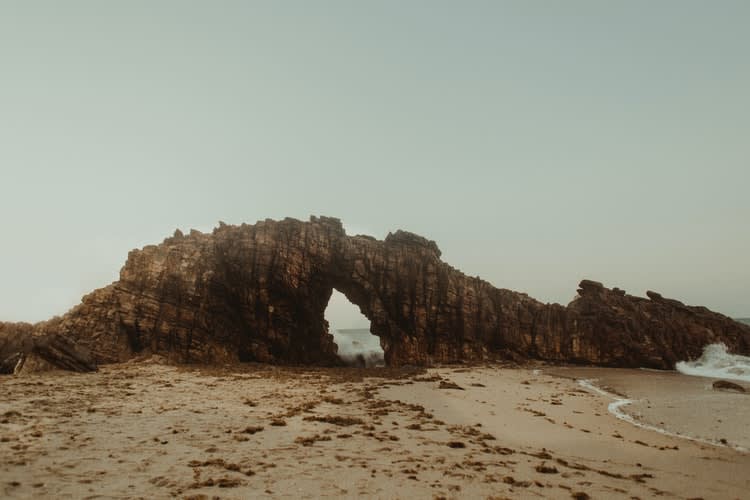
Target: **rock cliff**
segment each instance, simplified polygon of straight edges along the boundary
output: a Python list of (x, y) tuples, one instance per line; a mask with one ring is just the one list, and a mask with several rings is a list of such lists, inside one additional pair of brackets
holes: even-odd
[(343, 292), (371, 322), (371, 332), (380, 337), (388, 365), (472, 361), (501, 357), (620, 366), (642, 366), (671, 369), (677, 360), (699, 357), (704, 344), (722, 341), (734, 352), (750, 354), (750, 327), (702, 307), (691, 307), (651, 292), (642, 299), (585, 279), (580, 285), (578, 297), (568, 306), (541, 303), (522, 293), (497, 288), (478, 278), (467, 276), (442, 261), (436, 242), (399, 230), (380, 241), (368, 236), (347, 236), (338, 218), (313, 217), (307, 222), (289, 219), (237, 226), (221, 224), (210, 235), (195, 231), (186, 235), (178, 231), (162, 243), (131, 252), (117, 282), (83, 297), (82, 302), (65, 315), (36, 325), (0, 323), (0, 372), (35, 370), (53, 367), (83, 371), (93, 369), (97, 364), (123, 361), (156, 353), (178, 363), (217, 363), (241, 361), (305, 364), (340, 364), (324, 313), (333, 289)]

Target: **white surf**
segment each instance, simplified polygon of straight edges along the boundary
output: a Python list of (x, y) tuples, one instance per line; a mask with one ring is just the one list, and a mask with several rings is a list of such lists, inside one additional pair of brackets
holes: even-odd
[(676, 364), (676, 370), (687, 375), (715, 378), (727, 379), (731, 379), (750, 382), (750, 357), (728, 353), (727, 346), (721, 343), (705, 345), (702, 356), (693, 361), (681, 361)]
[(347, 363), (355, 365), (362, 364), (369, 367), (374, 366), (382, 366), (384, 363), (384, 354), (383, 349), (380, 345), (380, 339), (376, 336), (371, 334), (368, 329), (339, 329), (333, 331), (334, 341), (338, 347), (338, 356)]

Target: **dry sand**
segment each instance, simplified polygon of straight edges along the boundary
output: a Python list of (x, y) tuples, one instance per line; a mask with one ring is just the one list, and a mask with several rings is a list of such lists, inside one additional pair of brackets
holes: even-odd
[[(220, 369), (175, 367), (134, 363), (105, 366), (96, 374), (51, 373), (17, 378), (0, 377), (0, 498), (311, 498), (324, 497), (427, 498), (647, 498), (658, 496), (682, 498), (750, 498), (750, 454), (730, 448), (690, 441), (633, 426), (607, 413), (610, 399), (579, 387), (572, 370), (486, 367), (432, 369), (425, 371), (377, 369), (296, 369), (249, 365)], [(587, 378), (613, 378), (605, 383), (633, 391), (650, 384), (654, 373), (601, 370), (582, 374)], [(640, 412), (653, 422), (663, 421), (658, 408), (669, 405), (651, 393)], [(712, 397), (731, 399), (734, 410), (747, 411), (750, 396), (712, 393)], [(738, 442), (744, 439), (726, 429), (726, 435)]]

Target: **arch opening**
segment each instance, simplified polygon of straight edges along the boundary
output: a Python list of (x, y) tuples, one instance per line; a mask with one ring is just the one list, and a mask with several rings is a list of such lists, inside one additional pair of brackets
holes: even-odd
[(372, 367), (384, 366), (384, 351), (381, 346), (379, 337), (371, 333), (371, 324), (369, 320), (345, 295), (334, 288), (325, 311), (325, 318), (329, 325), (329, 331), (333, 336), (333, 341), (337, 345), (339, 358), (349, 366)]

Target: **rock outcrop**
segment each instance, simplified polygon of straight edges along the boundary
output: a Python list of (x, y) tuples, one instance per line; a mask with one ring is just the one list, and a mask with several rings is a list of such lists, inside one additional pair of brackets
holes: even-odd
[(27, 323), (0, 323), (0, 374), (34, 372), (61, 369), (75, 371), (96, 371), (97, 364), (91, 352), (76, 345), (74, 341), (56, 332), (38, 333), (35, 326)]
[(0, 373), (5, 374), (14, 372), (15, 367), (25, 353), (30, 352), (33, 340), (32, 334), (34, 330), (34, 326), (28, 323), (12, 323), (0, 322)]
[(715, 390), (720, 390), (736, 392), (743, 393), (747, 392), (743, 386), (737, 383), (725, 380), (717, 380), (713, 382), (712, 387)]
[(236, 226), (222, 224), (209, 235), (193, 230), (188, 236), (178, 231), (164, 242), (131, 252), (117, 282), (89, 294), (65, 316), (39, 324), (0, 328), (0, 372), (33, 356), (50, 366), (78, 370), (90, 370), (97, 364), (123, 361), (156, 353), (178, 363), (218, 363), (242, 361), (305, 364), (340, 364), (324, 313), (333, 289), (343, 292), (371, 322), (371, 332), (380, 337), (388, 365), (470, 361), (502, 357), (621, 366), (642, 366), (671, 369), (676, 361), (698, 357), (706, 344), (721, 341), (736, 353), (750, 354), (750, 327), (701, 307), (691, 307), (649, 291), (645, 299), (586, 280), (580, 283), (579, 296), (568, 306), (541, 303), (522, 293), (497, 288), (478, 278), (467, 276), (442, 261), (436, 242), (399, 230), (380, 241), (368, 236), (347, 236), (338, 218), (312, 217), (309, 223), (291, 219)]

